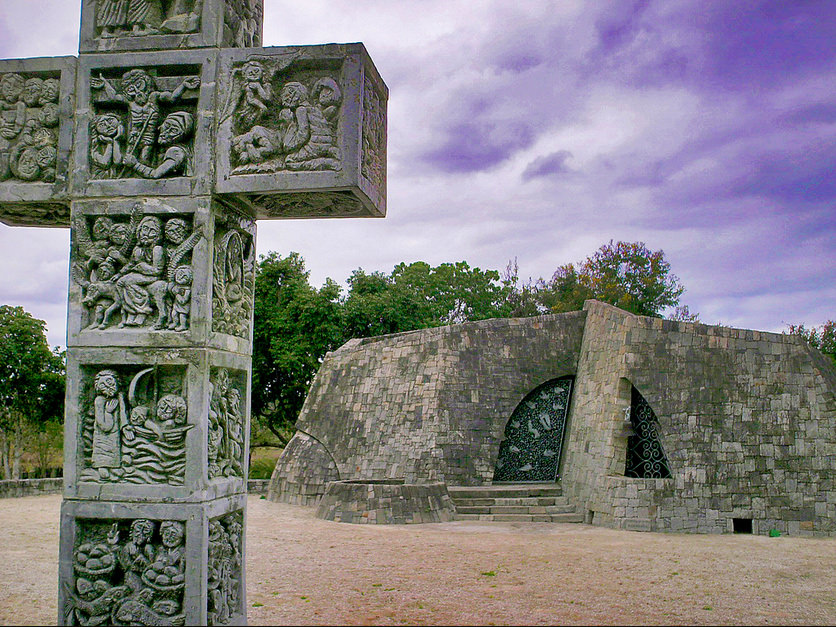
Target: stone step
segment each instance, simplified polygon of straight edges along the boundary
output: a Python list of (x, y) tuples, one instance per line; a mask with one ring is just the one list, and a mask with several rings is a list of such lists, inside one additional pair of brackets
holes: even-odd
[(499, 515), (510, 514), (530, 514), (534, 515), (574, 513), (576, 509), (567, 503), (562, 505), (536, 506), (504, 506), (500, 505), (486, 506), (475, 506), (467, 504), (460, 505), (456, 503), (456, 511), (460, 514), (495, 514)]
[(451, 498), (456, 505), (479, 506), (525, 506), (530, 507), (535, 506), (540, 507), (544, 506), (563, 505), (568, 503), (567, 499), (561, 496), (551, 497), (528, 497), (506, 498), (468, 498), (459, 496)]
[(499, 484), (487, 486), (448, 486), (448, 492), (452, 498), (513, 498), (536, 497), (555, 497), (562, 496), (562, 485), (553, 483), (535, 483), (531, 484)]
[(583, 515), (575, 513), (533, 514), (466, 514), (458, 513), (456, 519), (465, 521), (496, 522), (539, 522), (562, 523), (583, 523)]

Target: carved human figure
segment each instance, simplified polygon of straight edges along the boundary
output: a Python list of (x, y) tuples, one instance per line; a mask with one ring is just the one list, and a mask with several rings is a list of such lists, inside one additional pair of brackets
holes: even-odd
[(135, 157), (138, 162), (147, 166), (152, 165), (161, 113), (160, 103), (173, 103), (179, 100), (186, 89), (196, 89), (200, 84), (199, 77), (187, 77), (172, 91), (157, 91), (155, 79), (143, 69), (132, 69), (122, 76), (122, 93), (118, 93), (111, 83), (101, 75), (90, 79), (92, 89), (104, 89), (108, 100), (127, 106), (129, 116), (127, 146), (122, 159), (127, 166), (132, 164), (131, 157)]
[(118, 376), (115, 371), (106, 369), (97, 373), (94, 379), (94, 389), (96, 395), (94, 401), (94, 415), (91, 466), (99, 470), (99, 474), (102, 479), (106, 479), (110, 477), (112, 470), (121, 466), (121, 447), (120, 434), (121, 428), (126, 422), (126, 407), (124, 397), (119, 390)]
[(127, 24), (132, 30), (132, 34), (137, 35), (153, 34), (159, 31), (163, 18), (162, 4), (161, 0), (129, 0), (127, 11)]
[(259, 61), (248, 61), (240, 70), (244, 81), (241, 90), (239, 106), (237, 110), (238, 122), (241, 128), (251, 129), (261, 118), (267, 109), (267, 105), (273, 98), (272, 86), (266, 81), (264, 66)]
[(17, 73), (8, 73), (0, 77), (0, 181), (8, 179), (11, 175), (10, 162), (10, 150), (13, 142), (23, 130), (26, 120), (26, 105), (22, 98), (25, 85), (25, 79)]
[(161, 146), (167, 147), (161, 163), (157, 167), (152, 167), (143, 163), (130, 153), (124, 154), (123, 163), (127, 166), (133, 168), (141, 177), (157, 179), (176, 174), (187, 175), (190, 158), (190, 152), (184, 143), (194, 130), (194, 120), (192, 114), (184, 111), (179, 111), (170, 114), (165, 118), (160, 127), (158, 141)]
[(337, 169), (339, 165), (337, 151), (333, 144), (334, 140), (331, 128), (320, 108), (309, 103), (307, 88), (299, 82), (289, 82), (283, 88), (281, 94), (282, 110), (278, 116), (285, 124), (282, 136), (282, 150), (288, 154), (285, 160), (286, 167), (292, 170)]
[[(142, 574), (155, 559), (155, 551), (153, 546), (150, 542), (156, 529), (153, 521), (146, 519), (137, 519), (131, 523), (128, 540), (123, 546), (119, 547), (117, 554), (119, 563), (124, 572), (126, 585), (130, 588), (133, 593), (138, 593), (143, 589)], [(108, 542), (116, 546), (119, 542), (119, 533), (118, 524), (114, 523), (108, 536)]]
[(39, 111), (38, 119), (27, 121), (18, 141), (9, 152), (9, 167), (12, 174), (17, 178), (25, 181), (42, 180), (54, 180), (57, 157), (57, 133), (51, 128), (46, 127), (44, 123), (53, 124), (52, 112), (56, 105), (50, 105), (50, 108)]
[(145, 216), (139, 223), (137, 230), (137, 243), (134, 247), (129, 260), (122, 269), (116, 283), (122, 301), (123, 319), (119, 326), (141, 326), (152, 312), (151, 299), (147, 286), (162, 278), (166, 265), (166, 252), (162, 244), (162, 222), (157, 216)]
[(183, 583), (185, 578), (185, 526), (180, 521), (163, 521), (159, 529), (162, 545), (156, 552), (154, 561), (145, 571), (143, 575), (146, 580), (154, 582), (157, 586), (171, 586)]
[(83, 305), (93, 310), (92, 320), (87, 328), (105, 329), (109, 325), (110, 319), (121, 307), (122, 301), (116, 285), (111, 279), (115, 276), (116, 271), (111, 261), (106, 259), (97, 269), (98, 280), (90, 282), (86, 287), (85, 295), (82, 301)]
[(189, 327), (189, 322), (191, 295), (191, 288), (193, 277), (191, 266), (184, 265), (177, 267), (174, 273), (174, 283), (170, 286), (169, 290), (173, 297), (173, 301), (171, 313), (171, 320), (167, 328), (177, 331), (186, 331)]
[(90, 156), (93, 166), (91, 174), (92, 178), (116, 178), (118, 174), (118, 168), (122, 161), (122, 156), (120, 140), (124, 133), (124, 127), (118, 116), (112, 113), (103, 113), (94, 118), (91, 125), (91, 143)]
[(100, 29), (100, 36), (105, 37), (112, 37), (116, 35), (127, 26), (127, 18), (128, 0), (100, 0), (97, 4), (96, 24)]

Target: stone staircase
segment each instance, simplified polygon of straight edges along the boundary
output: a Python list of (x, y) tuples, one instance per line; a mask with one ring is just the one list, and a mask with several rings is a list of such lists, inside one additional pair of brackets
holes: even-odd
[(556, 483), (517, 483), (513, 484), (499, 484), (487, 486), (448, 486), (448, 491), (456, 507), (456, 520), (470, 520), (504, 522), (550, 522), (579, 523), (583, 522), (583, 515), (576, 513), (575, 509), (563, 495), (561, 485)]

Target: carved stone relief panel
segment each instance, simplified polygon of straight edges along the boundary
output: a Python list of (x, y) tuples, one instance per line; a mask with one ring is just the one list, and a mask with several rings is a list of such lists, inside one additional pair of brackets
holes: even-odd
[(125, 36), (144, 36), (165, 33), (190, 33), (200, 31), (200, 0), (97, 0), (95, 8), (95, 37), (106, 38)]
[(262, 45), (263, 0), (225, 0), (224, 23), (224, 43), (228, 46), (242, 48), (258, 47)]
[(237, 336), (249, 341), (253, 314), (255, 271), (255, 246), (252, 234), (255, 228), (253, 221), (227, 207), (223, 214), (216, 218), (213, 271), (212, 312), (212, 331)]
[(220, 368), (212, 368), (210, 376), (210, 391), (208, 425), (208, 478), (234, 477), (244, 478), (246, 463), (244, 457), (245, 446), (246, 372)]
[(209, 521), (209, 528), (207, 617), (209, 625), (227, 625), (233, 616), (243, 613), (241, 588), (243, 583), (243, 511), (237, 511)]
[(11, 179), (28, 182), (36, 181), (55, 182), (58, 157), (60, 111), (59, 101), (60, 91), (60, 71), (48, 72), (30, 72), (22, 73), (10, 72), (0, 75), (0, 182)]
[(183, 522), (176, 520), (155, 520), (140, 518), (111, 520), (95, 519), (76, 519), (76, 532), (72, 555), (73, 573), (71, 580), (63, 580), (64, 590), (63, 625), (184, 625), (184, 597), (186, 566), (186, 528)]
[(223, 119), (231, 118), (233, 135), (229, 146), (232, 175), (289, 171), (340, 170), (341, 157), (338, 145), (338, 131), (339, 113), (342, 102), (342, 90), (339, 85), (339, 66), (312, 68), (293, 63), (297, 56), (291, 53), (283, 56), (252, 56), (246, 62), (233, 66), (231, 90), (227, 94)]
[(185, 382), (186, 366), (143, 366), (106, 365), (83, 367), (80, 385), (79, 412), (79, 451), (80, 459), (79, 478), (80, 482), (183, 485), (186, 463), (186, 437), (194, 425), (188, 422), (187, 390)]
[[(385, 215), (386, 101), (388, 94), (362, 44), (329, 44), (320, 46), (296, 46), (265, 48), (256, 51), (235, 49), (222, 50), (219, 56), (215, 166), (215, 192), (247, 207), (258, 220), (319, 216), (336, 217), (381, 217)], [(295, 196), (307, 194), (301, 205)], [(294, 196), (291, 201), (281, 196)]]
[(363, 100), (364, 98), (362, 129), (362, 144), (361, 171), (362, 175), (381, 195), (385, 196), (386, 188), (387, 143), (386, 101), (381, 95), (374, 81), (367, 74), (364, 78)]
[(74, 218), (72, 234), (71, 275), (74, 282), (82, 288), (81, 328), (100, 330), (123, 328), (148, 328), (180, 332), (189, 330), (193, 273), (192, 250), (203, 237), (202, 230), (194, 227), (192, 214), (177, 215), (145, 213), (143, 203), (136, 203), (131, 215), (82, 215)]
[(89, 83), (93, 114), (89, 122), (89, 159), (90, 179), (116, 179), (131, 178), (154, 179), (192, 176), (194, 172), (194, 142), (200, 81), (199, 68), (191, 66), (161, 66), (153, 68), (109, 68), (91, 73)]

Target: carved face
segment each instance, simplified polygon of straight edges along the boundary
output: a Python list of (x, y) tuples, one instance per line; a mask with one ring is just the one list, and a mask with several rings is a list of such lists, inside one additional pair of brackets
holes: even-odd
[(119, 129), (120, 121), (116, 115), (112, 114), (103, 114), (96, 117), (95, 124), (96, 130), (101, 136), (109, 138), (115, 137)]
[(158, 243), (161, 237), (161, 225), (159, 219), (152, 216), (147, 216), (141, 220), (137, 230), (137, 238), (140, 244), (144, 246), (150, 246)]
[(295, 108), (307, 100), (307, 89), (301, 83), (295, 82), (291, 82), (284, 86), (281, 92), (281, 101), (284, 106), (290, 108)]
[(177, 285), (185, 286), (191, 284), (193, 277), (192, 269), (188, 266), (179, 266), (175, 271), (174, 280)]
[(250, 82), (261, 82), (263, 75), (263, 67), (258, 62), (248, 62), (243, 67), (243, 75), (246, 80)]
[(39, 78), (30, 78), (25, 81), (24, 91), (22, 95), (23, 99), (27, 106), (32, 107), (38, 106), (41, 97), (43, 85), (43, 80)]
[(25, 82), (23, 78), (16, 74), (5, 74), (0, 80), (0, 96), (9, 103), (17, 102), (20, 98), (24, 90)]
[(170, 549), (182, 545), (185, 533), (184, 528), (182, 523), (174, 521), (166, 521), (161, 524), (160, 533), (163, 545)]
[(184, 398), (170, 394), (162, 397), (159, 401), (157, 407), (157, 418), (164, 421), (173, 420), (179, 424), (185, 423), (187, 415), (187, 408)]
[(107, 281), (115, 275), (115, 269), (112, 263), (105, 262), (100, 265), (97, 271), (97, 276), (100, 281)]
[(139, 546), (146, 544), (151, 538), (153, 534), (154, 526), (152, 521), (145, 519), (138, 519), (131, 524), (129, 537), (132, 543)]
[(160, 128), (158, 141), (162, 145), (169, 145), (174, 143), (181, 139), (185, 134), (185, 129), (182, 123), (176, 119), (168, 116), (163, 122)]
[(118, 388), (118, 383), (115, 371), (103, 370), (96, 375), (94, 383), (95, 392), (98, 394), (107, 398), (112, 398), (116, 396)]
[(60, 85), (58, 80), (54, 79), (47, 79), (43, 81), (41, 93), (41, 103), (57, 103), (60, 91)]
[(130, 421), (132, 425), (139, 426), (143, 425), (148, 418), (149, 411), (148, 407), (142, 406), (137, 407), (133, 408), (130, 414)]
[(125, 95), (128, 99), (142, 105), (147, 104), (152, 88), (151, 77), (144, 72), (137, 71), (133, 73), (129, 72), (123, 77), (123, 87)]
[(176, 245), (178, 245), (184, 241), (188, 234), (188, 228), (185, 221), (179, 218), (173, 218), (168, 220), (165, 226), (165, 236), (168, 241)]
[(42, 125), (46, 127), (54, 127), (58, 125), (59, 117), (59, 106), (53, 103), (47, 103), (43, 105), (39, 114), (39, 120)]
[(127, 241), (128, 235), (128, 226), (124, 224), (114, 224), (110, 230), (109, 235), (109, 239), (112, 244), (116, 246), (122, 246)]
[(93, 240), (102, 240), (108, 237), (113, 225), (112, 220), (107, 217), (100, 217), (95, 220), (92, 231)]

